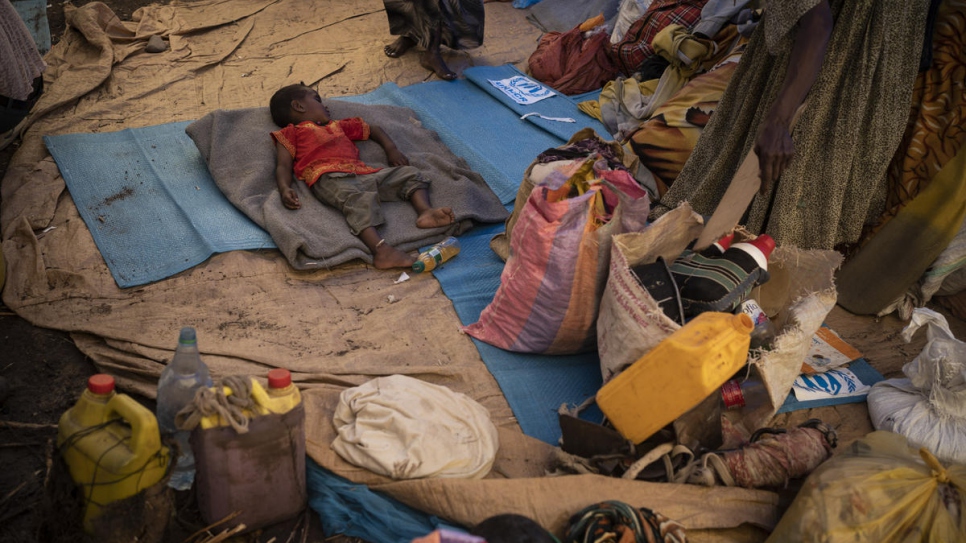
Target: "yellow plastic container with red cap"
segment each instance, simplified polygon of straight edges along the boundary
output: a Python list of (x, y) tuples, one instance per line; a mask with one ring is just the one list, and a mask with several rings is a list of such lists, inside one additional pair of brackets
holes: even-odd
[(116, 392), (114, 378), (105, 374), (98, 374), (89, 378), (86, 390), (81, 395), (76, 404), (65, 412), (59, 421), (57, 444), (74, 482), (80, 487), (84, 505), (84, 529), (90, 533), (94, 532), (92, 522), (108, 503), (130, 497), (160, 481), (166, 474), (170, 460), (169, 449), (162, 444), (155, 415), (131, 397)]
[[(196, 494), (201, 515), (208, 524), (218, 522), (233, 514), (238, 513), (219, 527), (233, 528), (244, 523), (246, 532), (297, 516), (307, 504), (305, 461), (304, 409), (299, 390), (292, 382), (290, 371), (283, 369), (272, 369), (267, 376), (267, 389), (252, 377), (250, 395), (253, 405), (244, 412), (249, 417), (247, 432), (240, 433), (218, 415), (203, 418), (192, 432), (190, 439), (196, 462)], [(228, 387), (222, 387), (226, 396), (236, 393)]]
[(642, 442), (716, 391), (746, 363), (753, 323), (747, 314), (707, 312), (700, 314), (665, 339), (621, 373), (603, 385), (596, 395), (597, 404), (613, 425), (624, 437), (636, 444)]

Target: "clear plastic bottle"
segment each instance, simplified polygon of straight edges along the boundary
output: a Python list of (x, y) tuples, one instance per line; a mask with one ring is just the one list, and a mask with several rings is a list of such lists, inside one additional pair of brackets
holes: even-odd
[(195, 328), (185, 327), (180, 331), (179, 341), (174, 356), (162, 372), (158, 385), (157, 398), (157, 420), (162, 436), (173, 436), (180, 449), (179, 455), (168, 485), (177, 490), (188, 490), (193, 484), (195, 473), (195, 460), (189, 441), (190, 432), (178, 429), (175, 424), (175, 417), (178, 412), (193, 400), (196, 390), (201, 387), (209, 387), (213, 385), (207, 366), (202, 362), (197, 344)]
[(460, 250), (459, 240), (451, 236), (436, 244), (426, 251), (420, 254), (411, 269), (416, 273), (420, 273), (433, 270), (439, 265), (447, 261), (458, 254)]
[(770, 402), (767, 390), (763, 382), (756, 378), (752, 377), (747, 379), (732, 379), (726, 382), (721, 388), (721, 394), (724, 406), (728, 410), (734, 411), (751, 410), (753, 411), (760, 406)]
[(748, 437), (768, 422), (773, 413), (770, 396), (764, 383), (755, 372), (745, 378), (745, 372), (741, 372), (741, 377), (734, 378), (726, 382), (720, 389), (722, 404), (725, 410), (722, 416), (730, 420), (733, 427)]
[(777, 332), (775, 325), (754, 299), (746, 299), (735, 312), (742, 312), (750, 316), (755, 327), (751, 334), (751, 343), (749, 348), (752, 350), (772, 350)]

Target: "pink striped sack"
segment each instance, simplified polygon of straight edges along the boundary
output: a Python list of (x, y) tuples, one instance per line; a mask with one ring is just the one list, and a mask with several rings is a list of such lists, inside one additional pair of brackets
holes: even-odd
[(566, 161), (534, 188), (527, 199), (512, 232), (509, 254), (494, 300), (482, 311), (479, 321), (463, 328), (465, 332), (475, 338), (502, 349), (518, 352), (548, 354), (572, 354), (596, 349), (596, 323), (599, 304), (607, 278), (612, 236), (618, 233), (643, 230), (649, 210), (647, 194), (626, 170), (610, 170), (597, 153), (584, 159)]

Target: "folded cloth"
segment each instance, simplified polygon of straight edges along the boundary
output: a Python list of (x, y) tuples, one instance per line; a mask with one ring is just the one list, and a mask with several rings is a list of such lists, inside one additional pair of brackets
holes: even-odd
[[(356, 258), (371, 262), (371, 255), (363, 243), (351, 233), (342, 212), (319, 202), (303, 182), (294, 183), (302, 205), (299, 210), (289, 210), (282, 204), (275, 179), (275, 148), (269, 133), (279, 128), (272, 122), (268, 107), (233, 110), (216, 110), (188, 126), (186, 131), (200, 150), (217, 185), (232, 203), (269, 233), (283, 254), (295, 269), (328, 268)], [(423, 128), (411, 110), (399, 107), (365, 105), (333, 100), (324, 100), (333, 118), (360, 117), (386, 131), (400, 149), (431, 184), (429, 191), (432, 205), (452, 207), (457, 220), (456, 224), (432, 229), (421, 229), (415, 226), (416, 213), (408, 202), (381, 202), (387, 223), (378, 230), (387, 243), (405, 251), (410, 251), (465, 231), (476, 222), (502, 222), (509, 214), (480, 175), (470, 169), (463, 159), (455, 155), (440, 141), (435, 132)], [(385, 151), (373, 141), (358, 141), (362, 161), (375, 167), (388, 167)]]
[(338, 434), (331, 446), (346, 461), (394, 479), (414, 479), (430, 477), (479, 479), (489, 474), (499, 446), (498, 434), (486, 408), (467, 396), (444, 387), (403, 375), (392, 375), (374, 379), (360, 386), (343, 390), (332, 420)]

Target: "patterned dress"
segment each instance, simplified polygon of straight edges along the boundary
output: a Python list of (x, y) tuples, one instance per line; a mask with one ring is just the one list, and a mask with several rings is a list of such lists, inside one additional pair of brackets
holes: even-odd
[[(792, 135), (797, 154), (771, 191), (753, 200), (745, 225), (754, 232), (771, 234), (780, 245), (828, 249), (859, 240), (865, 224), (876, 219), (886, 206), (886, 173), (905, 131), (923, 44), (929, 0), (829, 0), (835, 22), (823, 65)], [(698, 213), (711, 215), (745, 155), (754, 145), (761, 122), (779, 90), (788, 64), (796, 21), (819, 0), (774, 0), (767, 2), (761, 28), (756, 31), (728, 87), (684, 168), (654, 210), (655, 216), (687, 200)]]
[(391, 34), (410, 38), (422, 48), (428, 48), (432, 33), (438, 23), (442, 22), (441, 44), (453, 49), (470, 49), (482, 45), (484, 34), (484, 8), (482, 0), (384, 0)]

